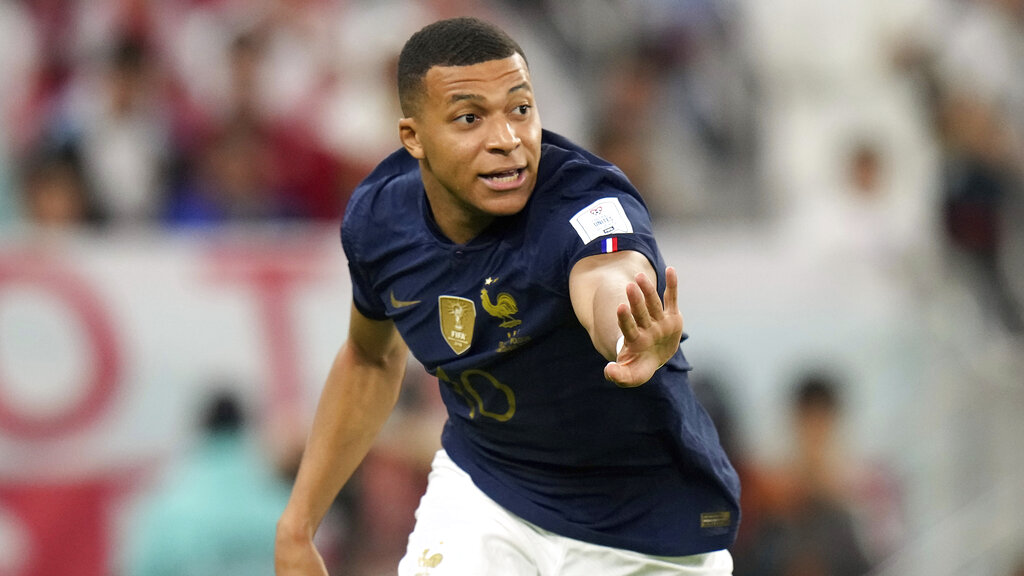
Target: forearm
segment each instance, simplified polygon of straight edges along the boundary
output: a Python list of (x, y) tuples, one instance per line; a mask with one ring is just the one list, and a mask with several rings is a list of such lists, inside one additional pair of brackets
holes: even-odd
[(404, 346), (396, 346), (387, 357), (367, 359), (351, 341), (339, 350), (322, 391), (311, 431), (289, 502), (278, 526), (278, 538), (311, 538), (338, 493), (365, 457), (396, 402), (406, 363)]
[(624, 275), (620, 282), (609, 282), (601, 286), (595, 291), (591, 308), (592, 318), (591, 325), (588, 330), (595, 348), (606, 360), (612, 361), (616, 359), (617, 352), (616, 348), (618, 340), (622, 334), (618, 322), (616, 312), (619, 305), (626, 302), (626, 286), (633, 278)]
[(595, 348), (606, 360), (612, 361), (616, 360), (617, 342), (622, 333), (618, 321), (618, 309), (620, 305), (628, 305), (627, 286), (633, 283), (638, 272), (656, 278), (653, 268), (644, 256), (636, 252), (624, 252), (614, 254), (594, 256), (579, 262), (570, 275), (570, 293), (578, 319), (590, 335)]
[(579, 261), (570, 273), (570, 295), (577, 318), (590, 335), (595, 348), (608, 362), (604, 371), (605, 378), (622, 387), (635, 387), (646, 383), (678, 350), (683, 324), (677, 301), (678, 277), (673, 267), (666, 268), (664, 302), (657, 292), (657, 277), (647, 258), (636, 252), (620, 252), (611, 254), (590, 256)]

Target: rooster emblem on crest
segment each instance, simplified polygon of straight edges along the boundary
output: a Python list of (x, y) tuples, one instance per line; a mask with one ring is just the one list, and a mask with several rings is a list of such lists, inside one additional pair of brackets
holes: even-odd
[(509, 293), (503, 292), (496, 295), (496, 302), (492, 302), (486, 287), (481, 290), (481, 300), (483, 307), (487, 313), (494, 317), (505, 320), (499, 325), (503, 328), (511, 328), (520, 325), (522, 321), (513, 317), (519, 311), (515, 300)]

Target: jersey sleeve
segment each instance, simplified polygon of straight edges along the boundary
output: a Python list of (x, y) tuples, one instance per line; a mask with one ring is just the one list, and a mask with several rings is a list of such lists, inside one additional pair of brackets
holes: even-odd
[(657, 277), (656, 283), (660, 294), (664, 289), (664, 264), (654, 236), (652, 222), (647, 208), (639, 194), (624, 177), (603, 177), (592, 183), (583, 192), (572, 195), (565, 203), (555, 224), (564, 238), (561, 264), (566, 279), (577, 262), (590, 256), (631, 250), (644, 255), (650, 262)]
[(650, 214), (639, 193), (619, 170), (608, 164), (596, 165), (592, 162), (580, 161), (578, 156), (570, 156), (548, 180), (546, 199), (548, 209), (543, 220), (543, 247), (538, 254), (538, 259), (544, 263), (539, 266), (549, 275), (549, 288), (568, 297), (568, 276), (578, 261), (593, 255), (631, 250), (644, 255), (650, 262), (656, 273), (659, 293), (664, 290), (664, 265), (654, 237)]
[(565, 282), (561, 288), (568, 289), (568, 273), (579, 260), (593, 255), (629, 250), (641, 253), (650, 261), (658, 276), (659, 292), (664, 286), (664, 265), (654, 237), (650, 214), (640, 194), (621, 170), (610, 163), (554, 133), (545, 133), (544, 160), (541, 164), (542, 178), (548, 188), (547, 197), (553, 200), (544, 235), (550, 248), (543, 256), (556, 256), (560, 261), (551, 264), (559, 268), (551, 271), (562, 276)]
[(599, 254), (631, 250), (643, 254), (660, 274), (660, 258), (652, 230), (651, 220), (646, 207), (638, 197), (630, 193), (613, 189), (600, 190), (589, 202), (570, 215), (564, 225), (570, 227), (575, 234), (569, 241), (566, 264), (569, 270), (581, 259)]
[(343, 249), (347, 259), (354, 304), (355, 308), (366, 317), (375, 320), (383, 320), (387, 318), (386, 307), (374, 289), (370, 272), (360, 258), (360, 242), (361, 234), (359, 229), (366, 220), (356, 216), (357, 210), (352, 209), (347, 212), (341, 228), (341, 240)]

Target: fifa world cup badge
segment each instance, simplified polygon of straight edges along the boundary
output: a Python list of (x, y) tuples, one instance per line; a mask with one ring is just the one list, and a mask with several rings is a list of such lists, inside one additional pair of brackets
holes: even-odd
[(439, 296), (440, 329), (445, 340), (454, 352), (459, 355), (468, 350), (472, 343), (476, 312), (475, 303), (471, 300), (464, 298), (452, 296)]

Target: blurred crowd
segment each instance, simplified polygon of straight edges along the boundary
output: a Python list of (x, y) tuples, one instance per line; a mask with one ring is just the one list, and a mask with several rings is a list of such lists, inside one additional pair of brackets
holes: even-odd
[(0, 223), (196, 226), (229, 222), (338, 221), (353, 186), (397, 143), (394, 68), (397, 51), (410, 33), (434, 18), (470, 13), (500, 22), (520, 40), (531, 59), (545, 123), (619, 164), (644, 193), (657, 219), (670, 223), (707, 218), (779, 222), (796, 242), (891, 269), (928, 267), (945, 247), (1007, 329), (1021, 331), (1021, 309), (1003, 260), (1007, 243), (1023, 243), (1009, 224), (1021, 215), (1024, 156), (1024, 9), (1022, 0), (785, 1), (768, 3), (745, 0), (588, 0), (584, 1), (348, 0), (5, 0), (0, 3), (0, 206)]
[(0, 103), (3, 126), (3, 219), (41, 224), (82, 223), (113, 226), (148, 224), (187, 226), (253, 221), (302, 220), (334, 221), (341, 215), (349, 192), (381, 155), (395, 148), (394, 124), (398, 116), (390, 70), (401, 43), (423, 20), (411, 13), (407, 19), (394, 10), (418, 12), (419, 8), (318, 1), (127, 1), (75, 2), (31, 0), (0, 3), (5, 80)]
[[(618, 164), (643, 193), (659, 226), (730, 221), (778, 227), (784, 240), (813, 259), (854, 267), (911, 284), (946, 273), (966, 285), (995, 331), (1021, 337), (1024, 326), (1021, 297), (1024, 198), (1024, 0), (582, 0), (575, 2), (544, 0), (0, 0), (0, 229), (207, 227), (233, 223), (338, 222), (353, 187), (397, 144), (396, 55), (408, 35), (435, 18), (469, 14), (494, 20), (520, 40), (531, 62), (544, 123)], [(748, 477), (745, 524), (737, 550), (737, 576), (812, 576), (865, 574), (893, 549), (879, 536), (899, 535), (899, 517), (871, 517), (872, 533), (859, 527), (870, 509), (849, 510), (831, 441), (841, 402), (832, 377), (809, 375), (792, 394), (797, 452), (787, 474)], [(403, 453), (414, 434), (391, 442), (363, 467), (395, 482), (353, 483), (357, 496), (341, 500), (334, 532), (337, 556), (356, 575), (351, 559), (389, 565), (410, 525), (408, 517), (431, 445)], [(887, 477), (867, 473), (864, 503), (899, 499)]]
[[(716, 215), (729, 218), (787, 216), (804, 210), (864, 212), (877, 203), (896, 215), (871, 223), (889, 229), (880, 249), (919, 241), (948, 207), (947, 232), (957, 243), (974, 252), (1000, 240), (998, 217), (1020, 183), (1023, 149), (1022, 9), (1020, 0), (918, 0), (845, 2), (710, 0), (593, 0), (569, 3), (539, 0), (474, 2), (459, 0), (101, 0), (97, 1), (5, 0), (0, 6), (3, 69), (0, 213), (5, 221), (198, 224), (238, 220), (337, 219), (353, 186), (395, 143), (394, 62), (402, 41), (422, 24), (439, 17), (470, 13), (499, 21), (521, 40), (531, 58), (546, 123), (591, 146), (623, 166), (663, 218)], [(844, 190), (849, 164), (870, 157), (878, 172), (875, 194)]]

